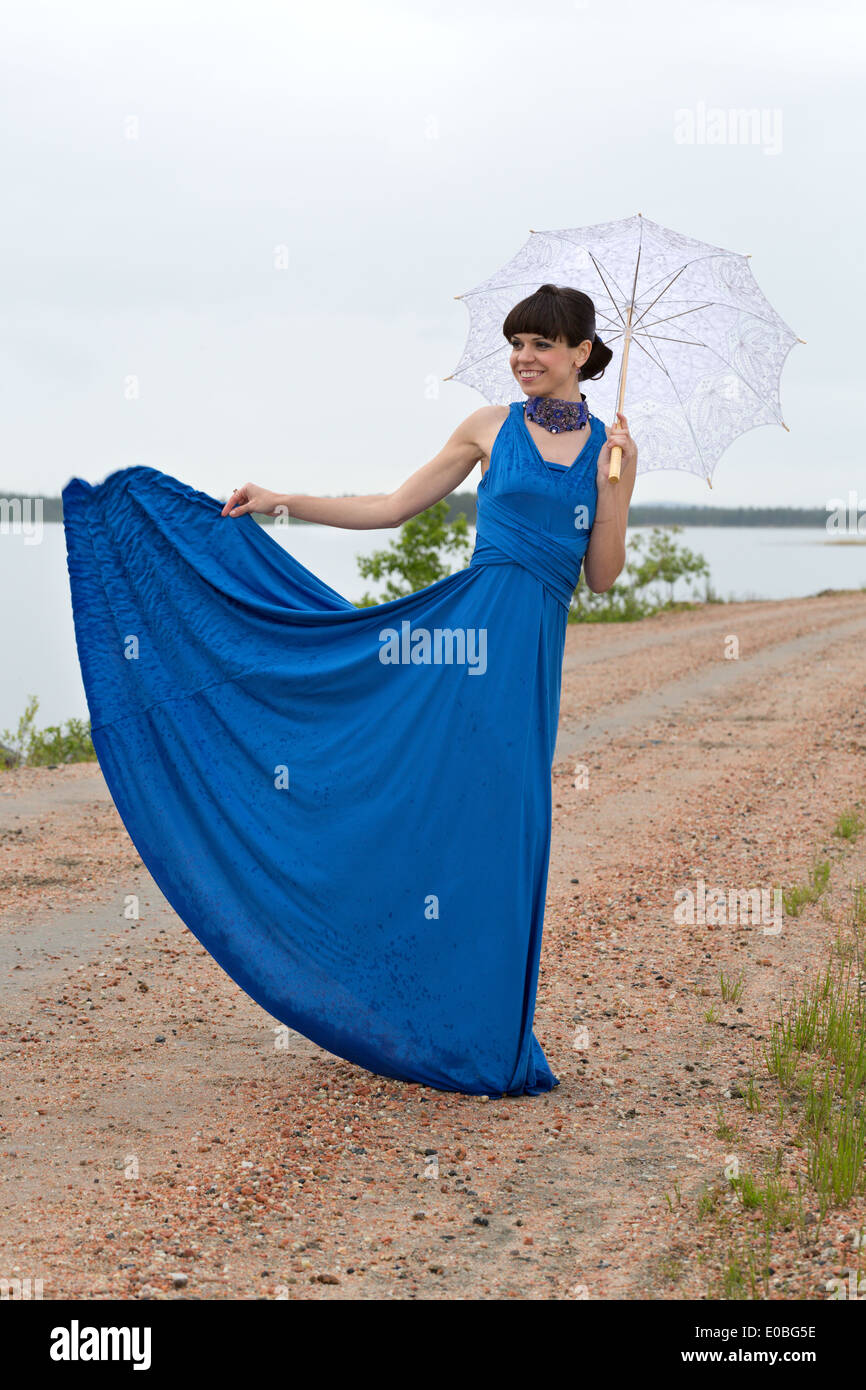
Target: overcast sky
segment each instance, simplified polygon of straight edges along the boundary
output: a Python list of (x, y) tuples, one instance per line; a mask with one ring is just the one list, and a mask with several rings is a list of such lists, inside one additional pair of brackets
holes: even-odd
[[(445, 379), (461, 357), (469, 316), (455, 296), (492, 274), (537, 229), (572, 227), (636, 214), (739, 253), (750, 252), (757, 282), (784, 320), (808, 343), (791, 351), (782, 380), (783, 428), (761, 427), (735, 441), (716, 468), (714, 484), (678, 471), (639, 477), (634, 501), (663, 498), (720, 505), (818, 505), (866, 485), (861, 453), (864, 91), (866, 21), (862, 5), (594, 0), (292, 4), (236, 3), (37, 3), (6, 5), (0, 63), (3, 187), (1, 491), (56, 493), (73, 474), (95, 482), (117, 467), (147, 463), (220, 497), (247, 478), (285, 492), (389, 491), (438, 451), (460, 420), (484, 402), (476, 391)], [(766, 114), (767, 139), (749, 144), (682, 144), (675, 137), (677, 110), (757, 108)]]

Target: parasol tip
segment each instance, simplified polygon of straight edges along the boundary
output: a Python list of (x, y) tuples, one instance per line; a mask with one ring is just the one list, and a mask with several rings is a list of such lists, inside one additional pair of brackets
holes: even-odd
[(453, 379), (453, 374), (449, 374), (449, 375), (443, 378), (443, 382), (448, 380)]
[(712, 489), (712, 483), (711, 479), (707, 476), (707, 480), (709, 488)]
[(802, 344), (806, 345), (806, 340), (801, 339), (803, 338), (798, 338), (797, 341)]
[(790, 432), (789, 427), (785, 424), (784, 420), (779, 422), (783, 425), (781, 426), (786, 429), (786, 431)]

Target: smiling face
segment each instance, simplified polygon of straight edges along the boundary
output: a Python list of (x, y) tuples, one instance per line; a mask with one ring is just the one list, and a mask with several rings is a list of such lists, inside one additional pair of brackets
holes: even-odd
[(577, 401), (581, 398), (576, 368), (583, 366), (592, 351), (592, 343), (587, 339), (576, 347), (570, 346), (564, 338), (549, 339), (533, 334), (515, 334), (511, 340), (510, 366), (523, 391), (530, 396), (549, 396)]

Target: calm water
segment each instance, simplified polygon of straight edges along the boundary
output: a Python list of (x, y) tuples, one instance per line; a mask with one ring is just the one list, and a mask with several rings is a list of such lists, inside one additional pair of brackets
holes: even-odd
[[(30, 693), (40, 697), (39, 724), (58, 722), (87, 712), (77, 661), (66, 570), (64, 535), (61, 525), (46, 525), (40, 545), (27, 545), (21, 535), (0, 534), (0, 616), (3, 638), (3, 661), (0, 670), (0, 732), (16, 724)], [(826, 589), (858, 588), (866, 583), (866, 545), (829, 545), (823, 529), (685, 528), (676, 540), (707, 558), (714, 587), (723, 598), (782, 598), (804, 596)], [(301, 561), (345, 597), (356, 601), (368, 585), (358, 577), (354, 556), (381, 548), (395, 537), (392, 531), (347, 532), (325, 527), (294, 527), (274, 533)]]

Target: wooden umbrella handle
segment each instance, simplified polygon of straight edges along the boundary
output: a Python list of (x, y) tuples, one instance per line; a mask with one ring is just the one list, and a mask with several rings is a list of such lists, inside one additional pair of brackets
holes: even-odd
[[(628, 309), (628, 313), (624, 341), (623, 358), (620, 379), (615, 419), (612, 427), (617, 427), (619, 414), (623, 409), (631, 334), (631, 329), (633, 314), (633, 300)], [(608, 480), (612, 483), (617, 483), (620, 479), (622, 452), (621, 447), (617, 445), (611, 449)]]

